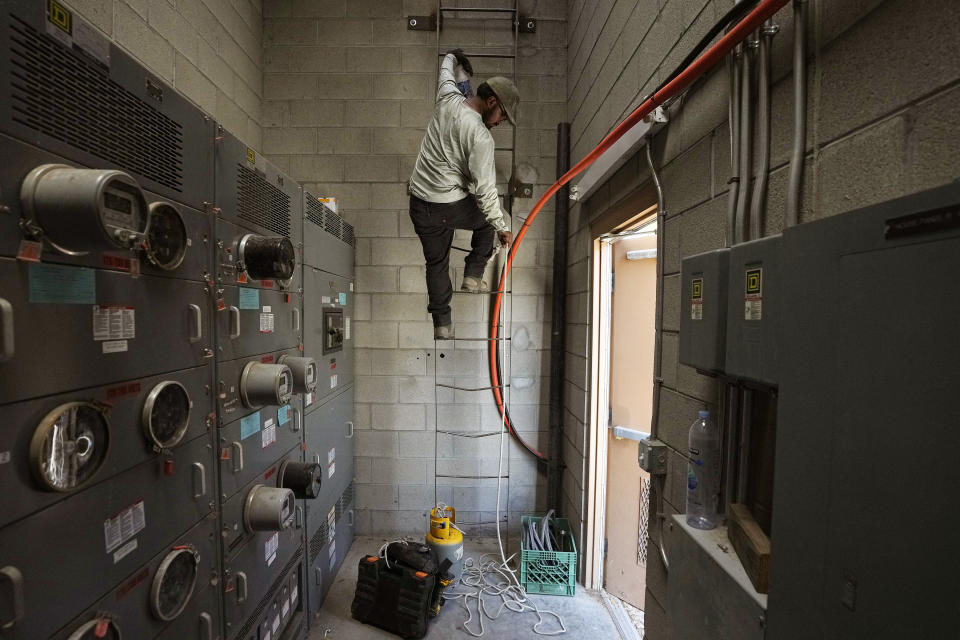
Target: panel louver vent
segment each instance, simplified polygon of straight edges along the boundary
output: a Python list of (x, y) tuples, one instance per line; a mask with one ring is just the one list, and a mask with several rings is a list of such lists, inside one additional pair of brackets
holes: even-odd
[(332, 235), (339, 238), (341, 237), (341, 219), (339, 215), (331, 211), (328, 211), (325, 220), (325, 230)]
[(242, 219), (256, 224), (280, 235), (289, 237), (291, 224), (290, 217), (290, 197), (281, 190), (272, 185), (256, 172), (238, 163), (237, 196), (237, 215)]
[(48, 36), (41, 34), (15, 16), (10, 17), (11, 68), (10, 93), (13, 120), (21, 124), (177, 191), (183, 191), (183, 127), (110, 79), (102, 68), (67, 49)]
[(320, 553), (327, 540), (328, 526), (326, 521), (324, 521), (310, 540), (309, 551), (309, 560), (312, 565)]
[(348, 223), (344, 221), (342, 225), (342, 240), (346, 243), (351, 246), (356, 246), (356, 240), (355, 236), (354, 227)]
[(313, 196), (307, 193), (305, 199), (305, 209), (306, 219), (321, 228), (324, 228), (325, 222), (325, 216), (328, 209)]

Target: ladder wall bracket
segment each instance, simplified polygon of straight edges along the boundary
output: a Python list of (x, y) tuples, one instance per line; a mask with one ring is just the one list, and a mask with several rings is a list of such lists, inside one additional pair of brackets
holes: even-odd
[(425, 16), (407, 16), (407, 29), (417, 31), (435, 31), (437, 28), (437, 17), (434, 15), (429, 15)]
[(521, 33), (536, 33), (537, 25), (537, 21), (535, 18), (525, 17), (521, 16), (519, 19), (518, 30)]

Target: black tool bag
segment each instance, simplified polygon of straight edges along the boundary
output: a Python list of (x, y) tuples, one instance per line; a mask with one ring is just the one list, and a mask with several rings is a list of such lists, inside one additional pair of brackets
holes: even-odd
[(453, 576), (448, 572), (450, 561), (445, 559), (439, 566), (427, 546), (416, 543), (395, 542), (389, 545), (385, 554), (390, 561), (374, 556), (366, 556), (359, 561), (357, 586), (351, 609), (352, 616), (359, 621), (376, 626), (408, 639), (419, 639), (426, 635), (429, 618), (438, 613), (444, 588), (452, 582)]

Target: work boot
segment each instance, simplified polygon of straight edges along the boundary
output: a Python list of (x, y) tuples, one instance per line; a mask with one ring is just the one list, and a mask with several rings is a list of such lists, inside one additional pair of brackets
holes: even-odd
[(451, 324), (447, 324), (445, 325), (439, 325), (435, 326), (434, 333), (435, 340), (450, 340), (454, 338), (453, 325)]
[(461, 287), (461, 291), (464, 291), (474, 293), (486, 293), (490, 291), (490, 287), (488, 283), (477, 277), (468, 276), (464, 276)]

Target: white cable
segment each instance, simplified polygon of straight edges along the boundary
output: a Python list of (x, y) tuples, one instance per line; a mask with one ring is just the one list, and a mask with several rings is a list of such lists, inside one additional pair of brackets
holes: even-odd
[[(504, 409), (501, 413), (501, 424), (498, 462), (496, 512), (496, 529), (500, 561), (499, 565), (491, 554), (482, 554), (477, 562), (472, 558), (466, 558), (459, 583), (476, 591), (445, 591), (443, 597), (447, 600), (459, 600), (468, 613), (468, 617), (463, 626), (464, 631), (474, 637), (482, 637), (485, 633), (484, 616), (492, 621), (497, 619), (505, 609), (515, 613), (533, 612), (539, 617), (532, 630), (538, 635), (551, 636), (566, 633), (567, 629), (561, 616), (553, 611), (541, 610), (528, 599), (526, 592), (510, 565), (516, 554), (506, 558), (501, 533), (500, 506), (502, 487), (504, 444), (506, 432), (506, 397), (504, 396)], [(556, 617), (561, 628), (548, 631), (539, 629), (544, 623), (544, 613)], [(499, 597), (501, 602), (495, 613), (491, 614), (484, 600), (484, 595)], [(475, 598), (480, 631), (471, 630), (469, 626), (474, 617), (470, 605), (470, 598)], [(506, 342), (503, 330), (500, 339)], [(491, 577), (497, 581), (491, 583)]]

